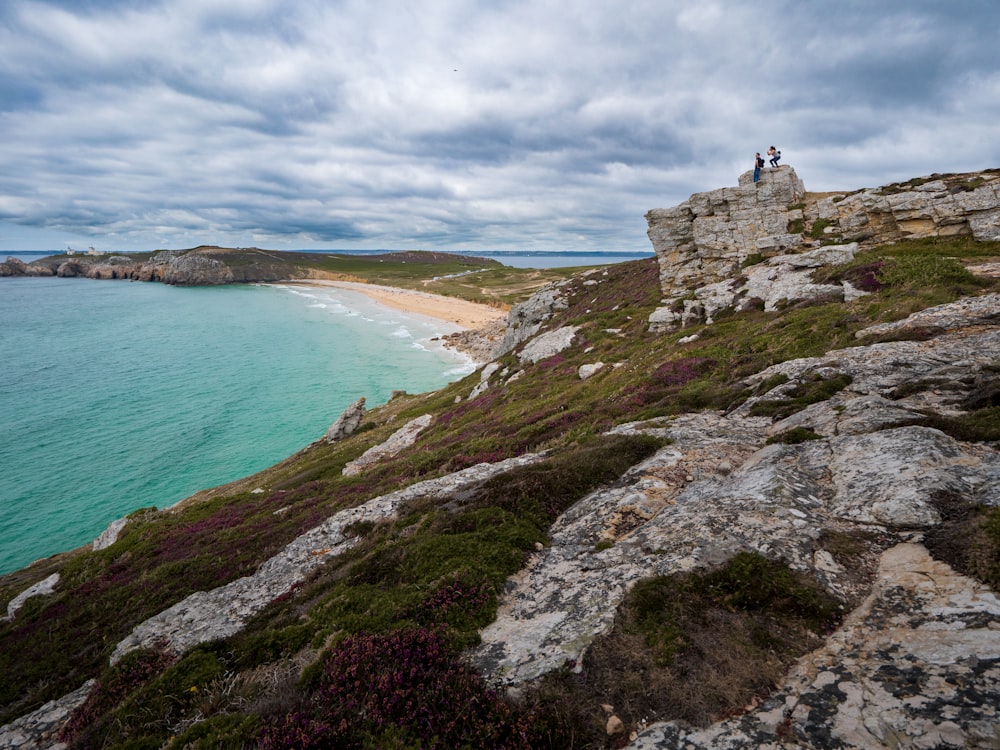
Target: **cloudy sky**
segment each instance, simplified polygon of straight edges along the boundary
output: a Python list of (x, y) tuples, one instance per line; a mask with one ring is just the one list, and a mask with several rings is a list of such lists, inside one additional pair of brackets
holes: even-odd
[(100, 251), (181, 248), (204, 243), (275, 248), (569, 249), (649, 251), (643, 215), (650, 208), (675, 205), (694, 192), (735, 184), (757, 151), (776, 144), (810, 190), (856, 189), (927, 174), (1000, 168), (1000, 2), (993, 0), (157, 0), (0, 0), (0, 251), (96, 246)]

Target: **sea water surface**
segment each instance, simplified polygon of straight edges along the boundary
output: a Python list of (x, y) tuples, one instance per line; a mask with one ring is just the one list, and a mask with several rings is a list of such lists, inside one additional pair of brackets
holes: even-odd
[(466, 357), (446, 350), (430, 339), (456, 329), (450, 324), (385, 308), (350, 290), (289, 285), (201, 287), (59, 278), (0, 278), (0, 574), (16, 570), (34, 560), (89, 543), (115, 519), (141, 507), (167, 507), (197, 491), (231, 481), (270, 466), (316, 440), (350, 403), (364, 395), (370, 407), (385, 402), (395, 388), (415, 393), (438, 388), (474, 369)]

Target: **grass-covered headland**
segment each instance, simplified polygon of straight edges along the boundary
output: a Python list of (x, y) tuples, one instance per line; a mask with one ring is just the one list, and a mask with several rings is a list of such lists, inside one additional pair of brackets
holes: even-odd
[[(862, 252), (851, 264), (825, 272), (872, 293), (851, 303), (823, 302), (771, 312), (751, 310), (721, 316), (712, 324), (660, 335), (647, 332), (649, 316), (661, 299), (655, 259), (611, 265), (594, 286), (578, 271), (524, 272), (498, 267), (435, 282), (420, 263), (350, 269), (342, 258), (327, 263), (346, 277), (511, 304), (545, 281), (568, 277), (567, 305), (549, 324), (579, 326), (574, 347), (531, 365), (507, 353), (498, 364), (525, 374), (468, 399), (479, 373), (433, 393), (400, 396), (369, 412), (360, 430), (336, 444), (319, 442), (255, 477), (213, 491), (170, 511), (137, 510), (117, 543), (104, 550), (59, 555), (0, 579), (0, 604), (55, 571), (62, 579), (54, 594), (29, 599), (13, 620), (0, 625), (0, 725), (97, 679), (90, 696), (63, 731), (62, 740), (77, 748), (536, 748), (609, 747), (601, 704), (611, 704), (649, 719), (682, 719), (698, 724), (729, 716), (774, 687), (784, 668), (838, 623), (843, 604), (778, 561), (744, 553), (717, 570), (644, 581), (635, 587), (617, 613), (616, 627), (589, 650), (587, 668), (550, 675), (513, 702), (474, 672), (461, 656), (494, 617), (505, 580), (521, 568), (561, 512), (592, 490), (608, 484), (661, 446), (654, 438), (605, 435), (616, 424), (691, 411), (732, 409), (752, 395), (741, 381), (773, 364), (858, 344), (854, 332), (875, 323), (896, 320), (918, 310), (999, 286), (966, 270), (967, 260), (1000, 257), (1000, 244), (957, 239), (906, 243)], [(475, 465), (542, 450), (546, 459), (486, 481), (463, 496), (424, 497), (402, 509), (394, 520), (352, 528), (359, 544), (330, 561), (300, 587), (274, 601), (238, 636), (196, 647), (179, 658), (154, 648), (132, 652), (112, 667), (108, 656), (136, 624), (196, 591), (213, 588), (250, 573), (294, 538), (336, 512), (412, 483)], [(932, 541), (952, 563), (996, 587), (1000, 584), (1000, 516), (996, 510), (969, 507)], [(383, 441), (407, 420), (429, 412), (435, 419), (413, 447), (357, 476), (343, 476), (344, 464)], [(928, 413), (927, 423), (966, 440), (1000, 443), (1000, 406), (986, 404), (961, 421)], [(819, 380), (777, 404), (758, 403), (759, 415), (778, 417), (822, 399), (847, 383)], [(726, 684), (712, 682), (718, 660), (739, 658), (743, 676)], [(597, 361), (620, 364), (586, 380), (578, 377), (579, 366)]]

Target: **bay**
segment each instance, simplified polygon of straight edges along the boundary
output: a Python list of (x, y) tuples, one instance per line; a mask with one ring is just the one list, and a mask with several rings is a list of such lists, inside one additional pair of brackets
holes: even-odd
[(445, 349), (430, 339), (456, 329), (450, 324), (385, 308), (350, 290), (285, 286), (176, 287), (156, 284), (48, 278), (0, 279), (0, 574), (18, 569), (31, 561), (90, 542), (113, 520), (141, 507), (167, 507), (199, 490), (231, 481), (270, 466), (321, 437), (331, 422), (355, 399), (365, 395), (369, 406), (385, 402), (396, 388), (419, 393), (442, 386), (474, 369), (468, 358)]

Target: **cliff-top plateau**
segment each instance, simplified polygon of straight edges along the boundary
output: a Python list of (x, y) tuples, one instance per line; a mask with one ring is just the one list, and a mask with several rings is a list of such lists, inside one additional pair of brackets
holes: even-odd
[[(433, 393), (398, 395), (369, 409), (362, 394), (316, 441), (272, 468), (164, 509), (142, 508), (115, 522), (93, 543), (0, 578), (0, 671), (0, 748), (997, 748), (1000, 739), (1000, 170), (923, 177), (879, 188), (811, 194), (793, 167), (784, 166), (646, 214), (655, 258), (580, 271), (547, 284), (505, 277), (506, 326), (478, 371)], [(280, 253), (197, 248), (132, 257), (0, 263), (0, 276), (55, 275), (187, 283), (241, 283), (338, 273)], [(463, 295), (485, 294), (475, 275), (499, 273), (463, 258)], [(380, 282), (394, 283), (392, 261)]]

